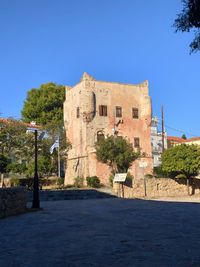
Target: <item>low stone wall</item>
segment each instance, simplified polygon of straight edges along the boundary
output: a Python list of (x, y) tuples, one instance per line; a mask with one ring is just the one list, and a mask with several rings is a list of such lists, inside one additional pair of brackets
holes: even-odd
[(26, 191), (21, 187), (15, 187), (13, 188), (0, 188), (0, 218), (25, 212), (26, 210)]
[[(186, 179), (182, 179), (160, 178), (149, 178), (147, 179), (146, 180), (146, 196), (150, 198), (162, 197), (175, 196), (183, 196), (188, 194), (187, 189), (187, 183)], [(118, 185), (119, 184), (114, 184), (114, 190), (118, 195), (122, 197), (123, 196), (126, 198), (137, 198), (144, 197), (145, 195), (145, 191), (144, 180), (142, 179), (140, 180), (133, 180), (133, 182), (131, 185), (123, 184), (123, 187)], [(200, 179), (195, 179), (195, 178), (190, 180), (190, 194), (200, 194)]]

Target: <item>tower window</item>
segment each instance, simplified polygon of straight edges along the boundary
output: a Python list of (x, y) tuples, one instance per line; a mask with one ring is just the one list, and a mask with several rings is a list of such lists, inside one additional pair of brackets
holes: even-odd
[(76, 109), (76, 117), (79, 118), (80, 116), (80, 108), (78, 106)]
[(139, 117), (139, 113), (138, 108), (132, 108), (132, 116), (134, 119), (138, 119)]
[(135, 137), (134, 140), (134, 146), (135, 148), (139, 148), (140, 146), (140, 139), (137, 137)]
[(107, 116), (107, 106), (105, 105), (100, 105), (99, 108), (99, 116)]
[(122, 107), (116, 106), (116, 117), (122, 117)]

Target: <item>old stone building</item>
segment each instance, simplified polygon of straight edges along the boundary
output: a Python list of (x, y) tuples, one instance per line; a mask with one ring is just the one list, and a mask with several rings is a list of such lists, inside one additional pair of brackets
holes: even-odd
[(142, 179), (145, 173), (151, 173), (152, 169), (151, 138), (151, 101), (148, 92), (148, 81), (135, 85), (113, 82), (97, 81), (85, 72), (80, 82), (73, 87), (66, 87), (66, 99), (64, 103), (64, 119), (67, 136), (72, 145), (72, 147), (68, 154), (65, 178), (65, 184), (73, 184), (74, 178), (92, 176), (96, 175), (100, 178), (102, 183), (109, 184), (108, 178), (110, 174), (110, 170), (108, 166), (97, 161), (95, 153), (95, 144), (98, 139), (115, 134), (126, 137), (132, 143), (135, 150), (140, 149), (143, 156), (138, 160), (134, 162), (130, 170), (136, 179)]

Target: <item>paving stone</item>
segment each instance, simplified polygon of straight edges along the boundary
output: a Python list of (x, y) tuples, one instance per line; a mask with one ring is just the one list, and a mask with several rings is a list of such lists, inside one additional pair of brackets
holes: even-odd
[(107, 199), (52, 201), (40, 203), (43, 209), (37, 212), (32, 212), (16, 216), (5, 218), (0, 221), (0, 267), (69, 267), (90, 266), (141, 267), (169, 267), (181, 267), (200, 266), (200, 257), (199, 253), (200, 241), (200, 211), (199, 204), (180, 202), (170, 202), (143, 200), (129, 200), (113, 198)]

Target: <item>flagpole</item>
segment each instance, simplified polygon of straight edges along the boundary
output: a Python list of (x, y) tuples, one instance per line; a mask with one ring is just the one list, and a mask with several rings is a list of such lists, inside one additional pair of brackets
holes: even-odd
[(60, 178), (61, 177), (60, 172), (60, 139), (58, 135), (58, 177)]

